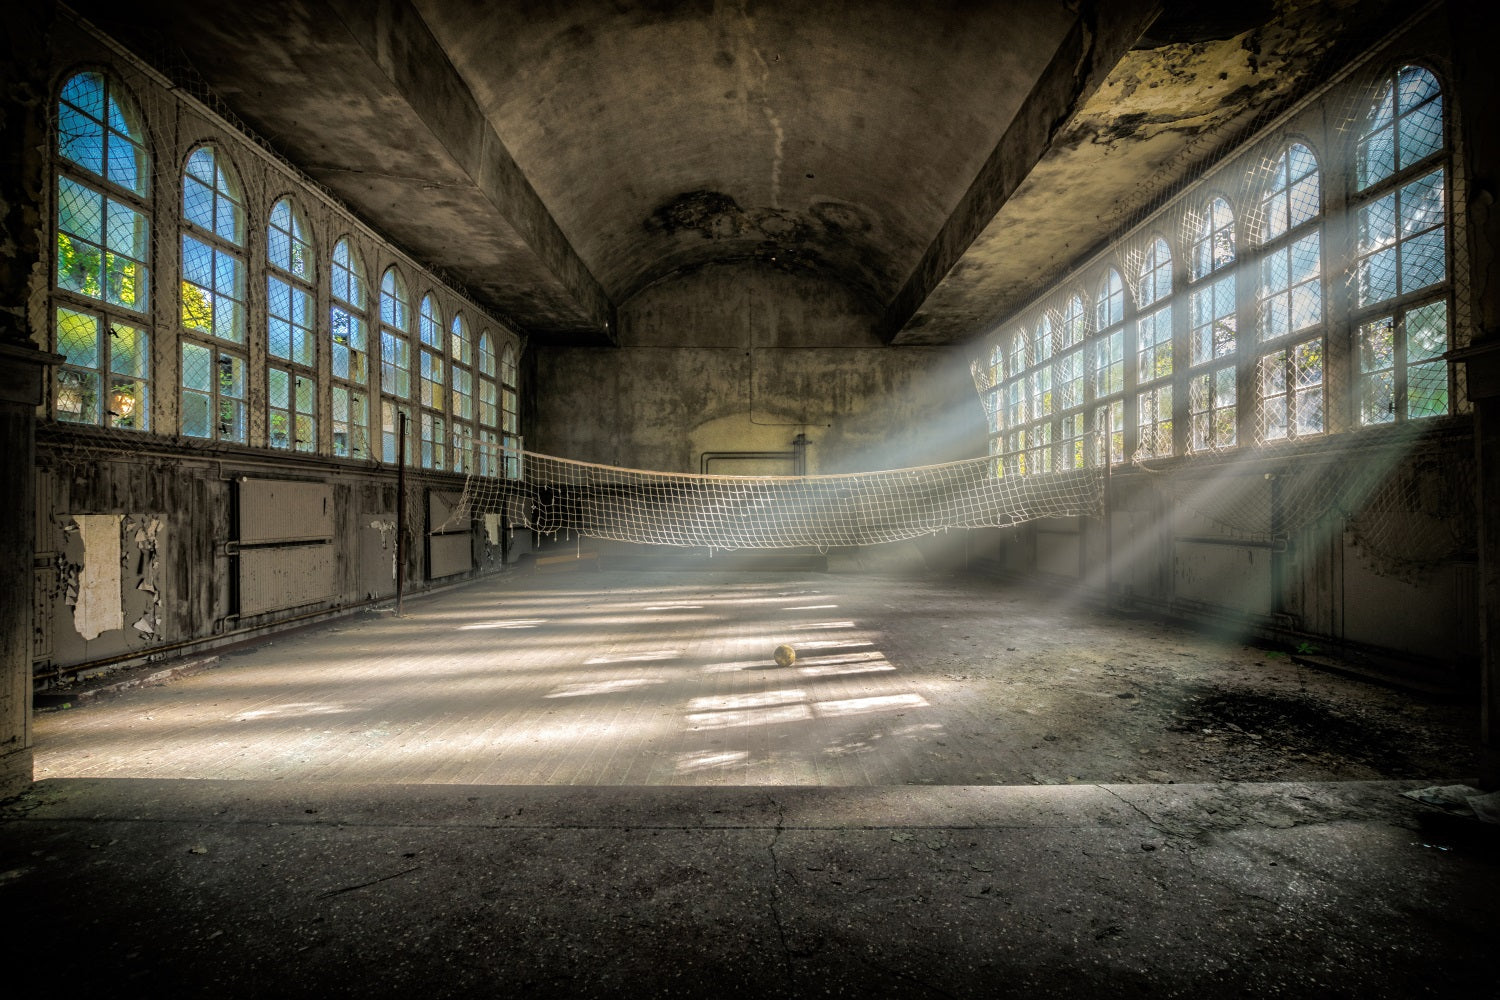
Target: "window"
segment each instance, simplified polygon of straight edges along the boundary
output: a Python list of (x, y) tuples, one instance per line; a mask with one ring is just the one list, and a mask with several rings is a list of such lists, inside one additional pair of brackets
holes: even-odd
[(1124, 325), (1125, 290), (1123, 281), (1118, 270), (1110, 267), (1101, 285), (1095, 304), (1095, 325), (1098, 332), (1093, 344), (1093, 366), (1094, 430), (1102, 441), (1107, 441), (1109, 463), (1123, 463), (1125, 456), (1124, 425), (1125, 360)]
[(456, 313), (450, 328), (449, 352), (451, 361), (451, 395), (449, 408), (452, 424), (453, 467), (456, 471), (473, 472), (473, 424), (474, 412), (473, 399), (472, 352), (467, 324), (462, 313)]
[(57, 105), (55, 240), (53, 343), (66, 360), (53, 371), (53, 415), (57, 420), (135, 430), (149, 430), (151, 377), (149, 321), (150, 168), (140, 116), (132, 99), (113, 79), (92, 71), (74, 75), (62, 87)]
[(382, 461), (395, 464), (399, 455), (398, 438), (401, 417), (407, 417), (406, 456), (407, 463), (415, 462), (411, 444), (410, 412), (411, 384), (410, 330), (411, 324), (410, 300), (404, 282), (393, 265), (382, 276), (380, 295), (381, 351), (381, 423)]
[(1035, 328), (1031, 343), (1030, 367), (1026, 377), (1029, 396), (1029, 412), (1033, 422), (1029, 428), (1026, 470), (1031, 474), (1053, 471), (1053, 427), (1050, 418), (1053, 414), (1052, 366), (1050, 362), (1054, 347), (1054, 328), (1050, 317), (1044, 314)]
[(1358, 415), (1360, 424), (1369, 425), (1446, 414), (1451, 407), (1448, 367), (1441, 357), (1449, 348), (1446, 143), (1441, 88), (1431, 72), (1419, 66), (1403, 66), (1377, 84), (1358, 138), (1356, 154), (1358, 195), (1355, 201), (1355, 303), (1358, 314)]
[(1256, 427), (1261, 443), (1298, 439), (1325, 432), (1324, 339), (1321, 249), (1321, 178), (1317, 159), (1309, 147), (1296, 142), (1285, 148), (1274, 162), (1260, 206), (1264, 242), (1259, 267), (1257, 394)]
[(502, 457), (499, 451), (498, 391), (496, 383), (497, 367), (491, 334), (485, 333), (478, 338), (477, 351), (479, 372), (478, 441), (478, 455), (479, 474), (494, 477), (499, 476), (502, 465)]
[(521, 467), (518, 403), (518, 371), (516, 355), (512, 346), (507, 344), (502, 357), (500, 373), (502, 389), (502, 441), (504, 449), (504, 474), (507, 478), (520, 479)]
[(282, 198), (272, 207), (267, 232), (268, 265), (267, 288), (267, 372), (268, 442), (272, 448), (288, 448), (305, 452), (317, 451), (316, 414), (316, 344), (312, 254), (303, 217), (289, 198)]
[(1030, 398), (1027, 359), (1027, 337), (1023, 331), (1017, 330), (1008, 337), (1004, 349), (1006, 378), (1001, 388), (1001, 404), (1003, 436), (1001, 471), (1003, 475), (1025, 475), (1028, 470), (1028, 443), (1031, 437), (1027, 424)]
[(244, 246), (245, 224), (240, 185), (227, 159), (212, 146), (200, 146), (189, 156), (183, 174), (183, 227), (181, 242), (180, 318), (183, 338), (181, 361), (181, 432), (187, 436), (238, 442), (246, 441), (245, 389), (246, 291)]
[(1137, 416), (1138, 452), (1144, 457), (1165, 457), (1173, 454), (1173, 388), (1171, 380), (1173, 370), (1172, 307), (1169, 299), (1172, 289), (1172, 262), (1170, 250), (1164, 238), (1156, 238), (1141, 261), (1137, 298), (1141, 313), (1137, 319)]
[(1060, 314), (1057, 329), (1057, 355), (1053, 370), (1054, 403), (1059, 415), (1059, 431), (1057, 468), (1083, 468), (1088, 460), (1086, 424), (1084, 415), (1086, 366), (1084, 341), (1087, 330), (1086, 312), (1081, 296), (1073, 295), (1067, 299)]
[(1237, 348), (1237, 322), (1235, 218), (1227, 200), (1217, 196), (1200, 212), (1192, 240), (1190, 256), (1190, 338), (1189, 419), (1188, 450), (1195, 453), (1226, 448), (1236, 444), (1237, 391), (1234, 359)]
[(368, 458), (368, 342), (364, 269), (357, 252), (345, 238), (335, 243), (331, 261), (331, 296), (330, 317), (332, 390), (331, 395), (331, 421), (333, 454), (341, 457)]
[(419, 398), (421, 408), (421, 464), (423, 468), (446, 469), (445, 458), (444, 398), (445, 390), (444, 332), (441, 309), (430, 292), (421, 301), (419, 320), (420, 341)]

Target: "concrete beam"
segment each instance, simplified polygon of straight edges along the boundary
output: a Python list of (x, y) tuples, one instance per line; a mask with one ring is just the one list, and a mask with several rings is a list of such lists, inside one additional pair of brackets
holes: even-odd
[(446, 151), (570, 293), (579, 308), (598, 327), (600, 335), (611, 343), (615, 340), (614, 304), (581, 260), (484, 115), (474, 97), (416, 9), (404, 0), (330, 0), (330, 5), (355, 41), (365, 50)]
[(1025, 180), (1060, 131), (1104, 81), (1109, 72), (1159, 16), (1161, 0), (1123, 0), (1119, 2), (1083, 1), (1078, 18), (991, 154), (897, 295), (888, 305), (879, 330), (886, 342), (893, 340)]

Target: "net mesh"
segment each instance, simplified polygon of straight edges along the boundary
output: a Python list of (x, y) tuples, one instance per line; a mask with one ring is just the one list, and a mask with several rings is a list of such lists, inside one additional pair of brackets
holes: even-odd
[(500, 514), (507, 523), (554, 535), (562, 531), (613, 541), (729, 550), (857, 546), (899, 541), (948, 530), (1015, 526), (1041, 517), (1100, 516), (1103, 502), (1103, 470), (1085, 469), (1023, 477), (998, 475), (994, 459), (980, 458), (938, 465), (873, 472), (793, 477), (720, 476), (654, 472), (587, 463), (523, 451), (506, 453), (519, 459), (519, 480), (470, 475), (451, 521)]

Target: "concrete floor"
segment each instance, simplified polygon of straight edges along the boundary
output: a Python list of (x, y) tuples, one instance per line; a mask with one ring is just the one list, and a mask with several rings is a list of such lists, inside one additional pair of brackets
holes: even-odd
[[(1090, 611), (981, 580), (606, 572), (562, 575), (514, 574), (410, 602), (406, 618), (372, 614), (227, 655), (214, 670), (37, 716), (37, 786), (4, 807), (0, 827), (0, 906), (22, 918), (7, 939), (70, 987), (99, 995), (704, 996), (733, 989), (792, 996), (1060, 996), (1084, 991), (1121, 996), (1496, 996), (1500, 868), (1494, 827), (1398, 793), (1477, 775), (1466, 709), (1303, 670), (1274, 650)], [(797, 665), (776, 668), (770, 649), (788, 640), (801, 650)]]

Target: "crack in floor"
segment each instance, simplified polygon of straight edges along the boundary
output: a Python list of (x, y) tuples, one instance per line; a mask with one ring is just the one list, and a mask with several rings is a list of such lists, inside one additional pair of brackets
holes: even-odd
[(771, 882), (770, 905), (772, 918), (776, 928), (789, 982), (795, 982), (793, 960), (781, 914), (779, 885), (780, 867), (776, 847), (784, 828), (785, 811), (783, 806), (774, 799), (769, 802), (776, 810), (777, 818), (768, 847), (768, 852), (771, 859)]

